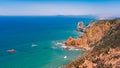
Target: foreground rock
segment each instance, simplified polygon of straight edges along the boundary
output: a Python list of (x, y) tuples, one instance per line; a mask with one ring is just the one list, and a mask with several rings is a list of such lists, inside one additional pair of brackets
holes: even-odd
[(65, 68), (120, 68), (120, 19), (116, 19), (114, 20), (103, 20), (95, 21), (98, 23), (93, 26), (89, 28), (87, 28), (86, 32), (88, 33), (84, 34), (81, 38), (76, 39), (72, 38), (67, 40), (65, 43), (67, 46), (73, 45), (71, 46), (80, 47), (86, 48), (87, 47), (89, 48), (87, 52), (85, 54), (78, 58), (74, 61), (65, 66), (62, 67)]

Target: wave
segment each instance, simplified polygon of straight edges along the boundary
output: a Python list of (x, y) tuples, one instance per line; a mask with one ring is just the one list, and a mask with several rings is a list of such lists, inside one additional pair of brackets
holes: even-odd
[(34, 44), (33, 43), (31, 47), (35, 47), (39, 45)]
[(63, 45), (63, 43), (56, 41), (55, 40), (55, 45)]
[[(68, 48), (63, 42), (53, 41), (54, 46), (53, 44), (52, 48), (55, 49), (59, 48), (66, 49)], [(81, 49), (73, 47), (74, 46), (70, 46), (69, 49), (67, 50), (77, 50), (75, 51), (81, 50)]]
[(69, 50), (77, 50), (75, 51), (82, 50), (77, 48), (76, 48), (72, 46), (71, 45)]

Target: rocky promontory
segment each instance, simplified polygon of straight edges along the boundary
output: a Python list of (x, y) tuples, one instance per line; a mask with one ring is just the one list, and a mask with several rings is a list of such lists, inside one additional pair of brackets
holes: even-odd
[(65, 68), (120, 68), (120, 19), (114, 19), (112, 20), (99, 20), (93, 21), (86, 27), (85, 32), (80, 38), (73, 38), (71, 37), (66, 41), (64, 43), (67, 47), (72, 46), (76, 47), (77, 48), (83, 48), (87, 50), (82, 56), (78, 58), (74, 61), (62, 67)]

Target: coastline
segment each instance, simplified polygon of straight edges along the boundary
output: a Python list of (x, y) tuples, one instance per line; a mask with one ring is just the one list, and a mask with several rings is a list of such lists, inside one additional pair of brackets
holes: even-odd
[(66, 65), (61, 68), (114, 68), (119, 67), (120, 63), (120, 41), (119, 43), (120, 39), (120, 19), (114, 19), (112, 20), (98, 20), (94, 21), (89, 24), (90, 27), (86, 28), (86, 32), (80, 37), (82, 38), (74, 38), (70, 37), (67, 41), (64, 42), (66, 46), (73, 46), (79, 48), (77, 47), (85, 48), (87, 51), (80, 57)]

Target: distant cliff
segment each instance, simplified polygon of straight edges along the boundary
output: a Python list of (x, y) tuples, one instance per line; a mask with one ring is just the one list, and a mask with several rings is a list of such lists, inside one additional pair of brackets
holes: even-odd
[(83, 48), (87, 50), (87, 52), (85, 54), (78, 58), (74, 61), (65, 66), (62, 67), (65, 68), (120, 68), (120, 19), (116, 19), (112, 20), (99, 20), (91, 22), (88, 27), (87, 27), (85, 31), (87, 32), (80, 37), (82, 38), (74, 38), (70, 37), (67, 41), (63, 42), (67, 45), (66, 46), (70, 47), (68, 46), (73, 46), (79, 48)]

